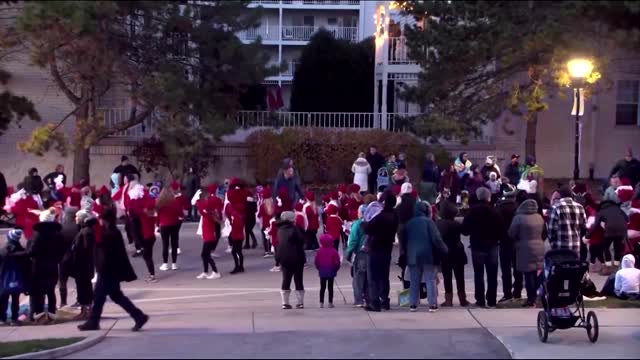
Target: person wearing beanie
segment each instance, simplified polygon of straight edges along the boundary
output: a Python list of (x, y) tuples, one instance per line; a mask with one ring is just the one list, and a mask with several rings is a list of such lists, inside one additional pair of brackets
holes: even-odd
[[(67, 207), (64, 212), (61, 234), (62, 235), (64, 252), (63, 256), (58, 268), (59, 281), (58, 285), (60, 296), (60, 308), (67, 306), (68, 293), (67, 284), (68, 280), (71, 275), (73, 264), (73, 253), (72, 248), (80, 229), (76, 221), (76, 213), (78, 212), (78, 208), (72, 207)], [(74, 307), (81, 306), (77, 300)]]
[[(495, 307), (497, 303), (497, 284), (499, 249), (499, 241), (504, 235), (504, 220), (496, 208), (490, 204), (491, 194), (489, 190), (485, 188), (478, 188), (475, 194), (478, 202), (472, 206), (463, 221), (462, 228), (462, 234), (470, 236), (470, 243), (474, 273), (475, 295), (476, 305), (480, 307)], [(485, 294), (485, 271), (487, 275), (486, 292)]]
[(440, 305), (443, 307), (449, 307), (453, 306), (453, 277), (455, 276), (457, 292), (460, 306), (465, 307), (469, 305), (466, 296), (464, 273), (464, 268), (468, 261), (464, 246), (461, 241), (461, 235), (462, 225), (454, 219), (459, 211), (454, 203), (445, 199), (440, 205), (440, 219), (435, 223), (438, 229), (444, 242), (447, 246), (448, 250), (447, 254), (441, 257), (441, 268), (443, 277), (445, 292), (445, 301)]
[(338, 214), (338, 209), (335, 205), (331, 204), (326, 208), (325, 212), (327, 215), (327, 219), (325, 225), (325, 232), (332, 237), (334, 246), (337, 251), (339, 248), (340, 241), (342, 230), (343, 221)]
[(7, 200), (5, 207), (8, 211), (14, 215), (16, 227), (20, 228), (23, 230), (26, 240), (31, 240), (33, 236), (33, 227), (39, 221), (39, 217), (35, 212), (40, 209), (40, 206), (32, 194), (29, 194), (26, 190), (22, 189), (12, 194)]
[(406, 263), (409, 267), (410, 275), (410, 312), (416, 312), (419, 301), (419, 297), (422, 279), (426, 280), (427, 293), (429, 308), (429, 312), (434, 312), (438, 310), (437, 299), (437, 291), (436, 276), (438, 267), (440, 264), (440, 258), (448, 253), (448, 247), (443, 241), (439, 231), (435, 223), (430, 219), (430, 204), (422, 202), (418, 202), (415, 207), (415, 214), (406, 224), (403, 229), (404, 233), (403, 236), (406, 240)]
[(282, 212), (281, 219), (276, 223), (279, 243), (276, 249), (276, 260), (280, 263), (282, 274), (282, 283), (281, 290), (282, 308), (286, 310), (293, 308), (289, 302), (291, 291), (291, 282), (293, 278), (295, 284), (297, 301), (296, 308), (300, 309), (304, 309), (304, 289), (303, 280), (304, 266), (306, 259), (304, 251), (304, 245), (305, 241), (303, 233), (294, 225), (295, 217), (295, 213), (288, 211)]
[(92, 213), (86, 210), (81, 210), (76, 213), (75, 222), (81, 228), (74, 241), (72, 248), (72, 256), (70, 274), (75, 280), (77, 292), (77, 300), (81, 308), (81, 313), (74, 318), (76, 320), (87, 320), (89, 315), (91, 304), (93, 300), (93, 288), (90, 280), (94, 277), (95, 265), (95, 248), (96, 244), (95, 239), (94, 226), (97, 220)]
[(133, 304), (130, 299), (123, 294), (119, 283), (135, 281), (137, 277), (128, 258), (122, 234), (117, 227), (116, 213), (114, 209), (109, 209), (102, 214), (100, 220), (104, 230), (102, 242), (96, 246), (96, 270), (99, 276), (95, 288), (94, 303), (87, 321), (77, 327), (81, 331), (94, 331), (100, 329), (100, 321), (107, 296), (126, 311), (136, 321), (131, 331), (140, 331), (150, 318)]
[[(198, 190), (194, 196), (200, 195), (198, 200), (194, 203), (200, 215), (202, 224), (201, 232), (203, 243), (201, 255), (203, 266), (203, 272), (196, 279), (219, 279), (221, 276), (211, 255), (219, 241), (216, 233), (215, 224), (220, 222), (222, 214), (222, 203), (215, 195), (217, 189), (217, 185), (211, 185), (204, 191)], [(209, 273), (209, 265), (211, 268), (211, 273)]]
[[(247, 194), (245, 210), (245, 242), (244, 249), (254, 248), (254, 249), (258, 247), (257, 239), (254, 233), (254, 229), (256, 224), (257, 202), (254, 196), (249, 191)], [(250, 239), (252, 241), (250, 244)]]
[(633, 156), (633, 150), (631, 146), (628, 146), (624, 155), (623, 159), (617, 162), (611, 171), (610, 176), (617, 174), (620, 178), (625, 178), (629, 179), (629, 185), (635, 187), (640, 181), (640, 161)]
[[(396, 197), (394, 193), (387, 190), (382, 194), (380, 203), (383, 204), (383, 209), (369, 221), (365, 227), (365, 233), (368, 237), (367, 243), (367, 248), (369, 256), (369, 261), (367, 267), (367, 276), (369, 288), (369, 301), (365, 310), (370, 311), (379, 312), (383, 309), (390, 310), (390, 300), (389, 295), (390, 287), (389, 276), (391, 259), (394, 241), (397, 233), (398, 223), (397, 215), (395, 211)], [(369, 206), (367, 212), (375, 207), (372, 202)]]
[[(64, 243), (61, 233), (62, 227), (60, 223), (56, 222), (55, 209), (51, 208), (41, 212), (39, 217), (41, 221), (33, 226), (34, 233), (27, 250), (32, 261), (32, 279), (30, 293), (30, 318), (39, 323), (45, 323), (55, 317), (57, 301), (55, 291), (55, 287), (58, 281), (58, 266), (65, 252)], [(47, 299), (47, 309), (45, 312), (45, 296)]]
[(307, 221), (307, 229), (305, 233), (305, 236), (307, 240), (306, 245), (306, 250), (315, 250), (319, 248), (318, 240), (317, 235), (320, 225), (318, 210), (316, 202), (315, 194), (308, 190), (305, 194), (305, 198), (306, 200), (303, 206), (303, 211), (306, 217)]
[(325, 290), (328, 289), (328, 307), (333, 309), (333, 289), (334, 281), (341, 264), (339, 252), (333, 247), (333, 240), (330, 235), (325, 234), (320, 237), (321, 248), (316, 254), (315, 261), (315, 265), (320, 278), (320, 307), (324, 308), (324, 298)]
[(405, 164), (400, 164), (397, 168), (393, 173), (393, 175), (391, 179), (393, 184), (400, 185), (407, 183), (409, 183), (410, 179), (409, 178), (407, 169)]
[(263, 200), (259, 208), (258, 213), (258, 217), (261, 223), (261, 229), (263, 242), (264, 254), (264, 258), (272, 257), (274, 255), (271, 251), (271, 244), (267, 236), (267, 232), (271, 225), (271, 221), (275, 215), (275, 209), (274, 202), (271, 196), (271, 190), (268, 186), (263, 189)]
[[(361, 308), (364, 306), (365, 294), (367, 279), (367, 252), (362, 250), (365, 246), (364, 225), (363, 220), (367, 205), (361, 205), (358, 210), (358, 218), (353, 223), (349, 235), (348, 245), (345, 254), (345, 258), (350, 262), (352, 262), (352, 275), (353, 279), (352, 283), (354, 294), (354, 306)], [(355, 259), (351, 260), (353, 255), (355, 255)]]
[(522, 198), (520, 204), (516, 200), (516, 192), (508, 192), (510, 193), (497, 203), (496, 208), (502, 219), (502, 224), (501, 235), (499, 241), (499, 256), (502, 279), (503, 293), (503, 297), (497, 302), (502, 303), (509, 302), (515, 299), (520, 299), (524, 283), (524, 279), (523, 274), (516, 269), (516, 254), (513, 239), (509, 237), (508, 232), (519, 205), (527, 198)]
[(299, 202), (297, 203), (296, 203), (294, 207), (295, 221), (294, 221), (299, 230), (304, 233), (306, 232), (308, 224), (305, 213), (303, 211), (303, 204)]
[(496, 163), (495, 158), (494, 156), (487, 156), (485, 163), (481, 169), (480, 168), (480, 172), (485, 182), (489, 181), (491, 179), (491, 175), (489, 174), (495, 174), (495, 176), (496, 180), (501, 178), (501, 174), (500, 169)]
[(20, 241), (23, 236), (22, 230), (16, 229), (8, 231), (6, 245), (0, 249), (0, 279), (5, 279), (11, 273), (15, 280), (8, 284), (0, 283), (0, 324), (7, 322), (7, 309), (9, 305), (9, 299), (11, 302), (11, 320), (10, 325), (18, 325), (20, 302), (20, 294), (29, 290), (30, 272), (30, 265), (28, 255), (26, 251), (21, 244)]

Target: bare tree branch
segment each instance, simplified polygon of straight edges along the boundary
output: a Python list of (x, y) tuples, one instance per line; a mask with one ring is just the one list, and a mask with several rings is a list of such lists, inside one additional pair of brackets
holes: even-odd
[(79, 105), (81, 101), (80, 97), (75, 94), (71, 90), (62, 78), (59, 72), (56, 61), (55, 54), (52, 53), (49, 59), (49, 66), (50, 72), (56, 84), (59, 88), (67, 97), (70, 101), (76, 105)]

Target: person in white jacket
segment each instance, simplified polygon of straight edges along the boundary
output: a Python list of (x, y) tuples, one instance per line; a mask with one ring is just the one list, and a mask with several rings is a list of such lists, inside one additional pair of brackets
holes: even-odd
[(623, 257), (621, 264), (621, 268), (615, 275), (614, 291), (617, 297), (624, 299), (633, 299), (640, 300), (640, 270), (635, 267), (635, 256), (628, 254)]
[(352, 166), (352, 173), (354, 174), (354, 178), (353, 183), (359, 185), (362, 193), (368, 192), (368, 177), (372, 170), (370, 165), (366, 159), (366, 155), (361, 152), (356, 160)]

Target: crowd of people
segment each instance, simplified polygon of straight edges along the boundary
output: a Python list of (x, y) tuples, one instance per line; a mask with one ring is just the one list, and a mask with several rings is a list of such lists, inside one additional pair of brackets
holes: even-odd
[[(639, 163), (630, 154), (614, 168), (602, 201), (597, 205), (584, 183), (560, 184), (548, 199), (543, 194), (544, 172), (531, 156), (522, 167), (516, 153), (502, 171), (493, 157), (488, 157), (482, 168), (473, 165), (465, 152), (441, 172), (432, 154), (427, 154), (420, 180), (415, 186), (410, 182), (405, 153), (385, 158), (373, 145), (368, 154), (360, 153), (352, 168), (354, 182), (338, 186), (317, 202), (314, 192), (304, 191), (292, 160), (285, 158), (272, 186), (251, 187), (239, 178), (226, 179), (223, 185), (202, 186), (193, 168), (181, 181), (141, 183), (140, 172), (123, 156), (108, 185), (96, 190), (86, 180), (69, 186), (62, 165), (42, 179), (34, 168), (15, 190), (3, 184), (3, 209), (15, 216), (15, 228), (8, 233), (6, 246), (0, 250), (0, 322), (6, 322), (7, 306), (11, 303), (12, 324), (18, 321), (19, 294), (30, 294), (30, 321), (45, 323), (55, 317), (58, 306), (57, 285), (61, 307), (67, 306), (69, 277), (75, 280), (81, 330), (97, 329), (107, 294), (134, 318), (136, 332), (149, 320), (122, 292), (119, 283), (136, 280), (118, 223), (123, 221), (128, 241), (136, 250), (130, 255), (143, 258), (148, 273), (144, 280), (157, 283), (153, 253), (157, 236), (162, 244), (160, 271), (179, 271), (180, 231), (183, 220), (199, 221), (197, 233), (202, 239), (202, 272), (195, 277), (202, 281), (222, 278), (212, 254), (225, 237), (235, 264), (231, 274), (245, 272), (243, 250), (259, 246), (253, 229), (258, 225), (265, 257), (275, 259), (271, 272), (282, 272), (281, 297), (282, 309), (291, 309), (291, 283), (295, 282), (296, 308), (304, 308), (304, 268), (315, 264), (320, 282), (320, 306), (333, 307), (335, 279), (344, 261), (350, 263), (355, 306), (371, 311), (390, 310), (390, 276), (394, 244), (398, 244), (400, 277), (409, 294), (410, 311), (417, 311), (420, 298), (426, 298), (430, 312), (438, 309), (437, 283), (441, 272), (445, 290), (443, 306), (453, 306), (455, 276), (458, 304), (468, 306), (464, 275), (468, 259), (461, 237), (469, 236), (474, 277), (476, 306), (487, 307), (521, 298), (526, 289), (525, 307), (534, 307), (547, 240), (551, 249), (569, 249), (592, 264), (591, 270), (611, 276), (602, 293), (623, 298), (640, 297), (640, 271), (636, 268), (640, 237)], [(503, 299), (497, 300), (498, 266), (502, 272)]]

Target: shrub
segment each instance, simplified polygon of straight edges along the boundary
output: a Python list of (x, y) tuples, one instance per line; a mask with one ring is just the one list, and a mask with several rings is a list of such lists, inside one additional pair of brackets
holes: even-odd
[(348, 183), (352, 181), (351, 167), (359, 152), (367, 152), (370, 145), (375, 144), (383, 155), (391, 154), (406, 153), (410, 177), (414, 180), (419, 180), (425, 153), (430, 151), (434, 153), (438, 162), (447, 162), (450, 157), (446, 150), (439, 147), (430, 147), (425, 145), (412, 135), (405, 133), (393, 133), (382, 130), (340, 130), (305, 128), (286, 128), (279, 131), (272, 129), (263, 130), (252, 133), (246, 140), (249, 150), (249, 162), (254, 170), (257, 183), (266, 183), (272, 180), (284, 158), (292, 158), (305, 184), (322, 184), (342, 182)]

